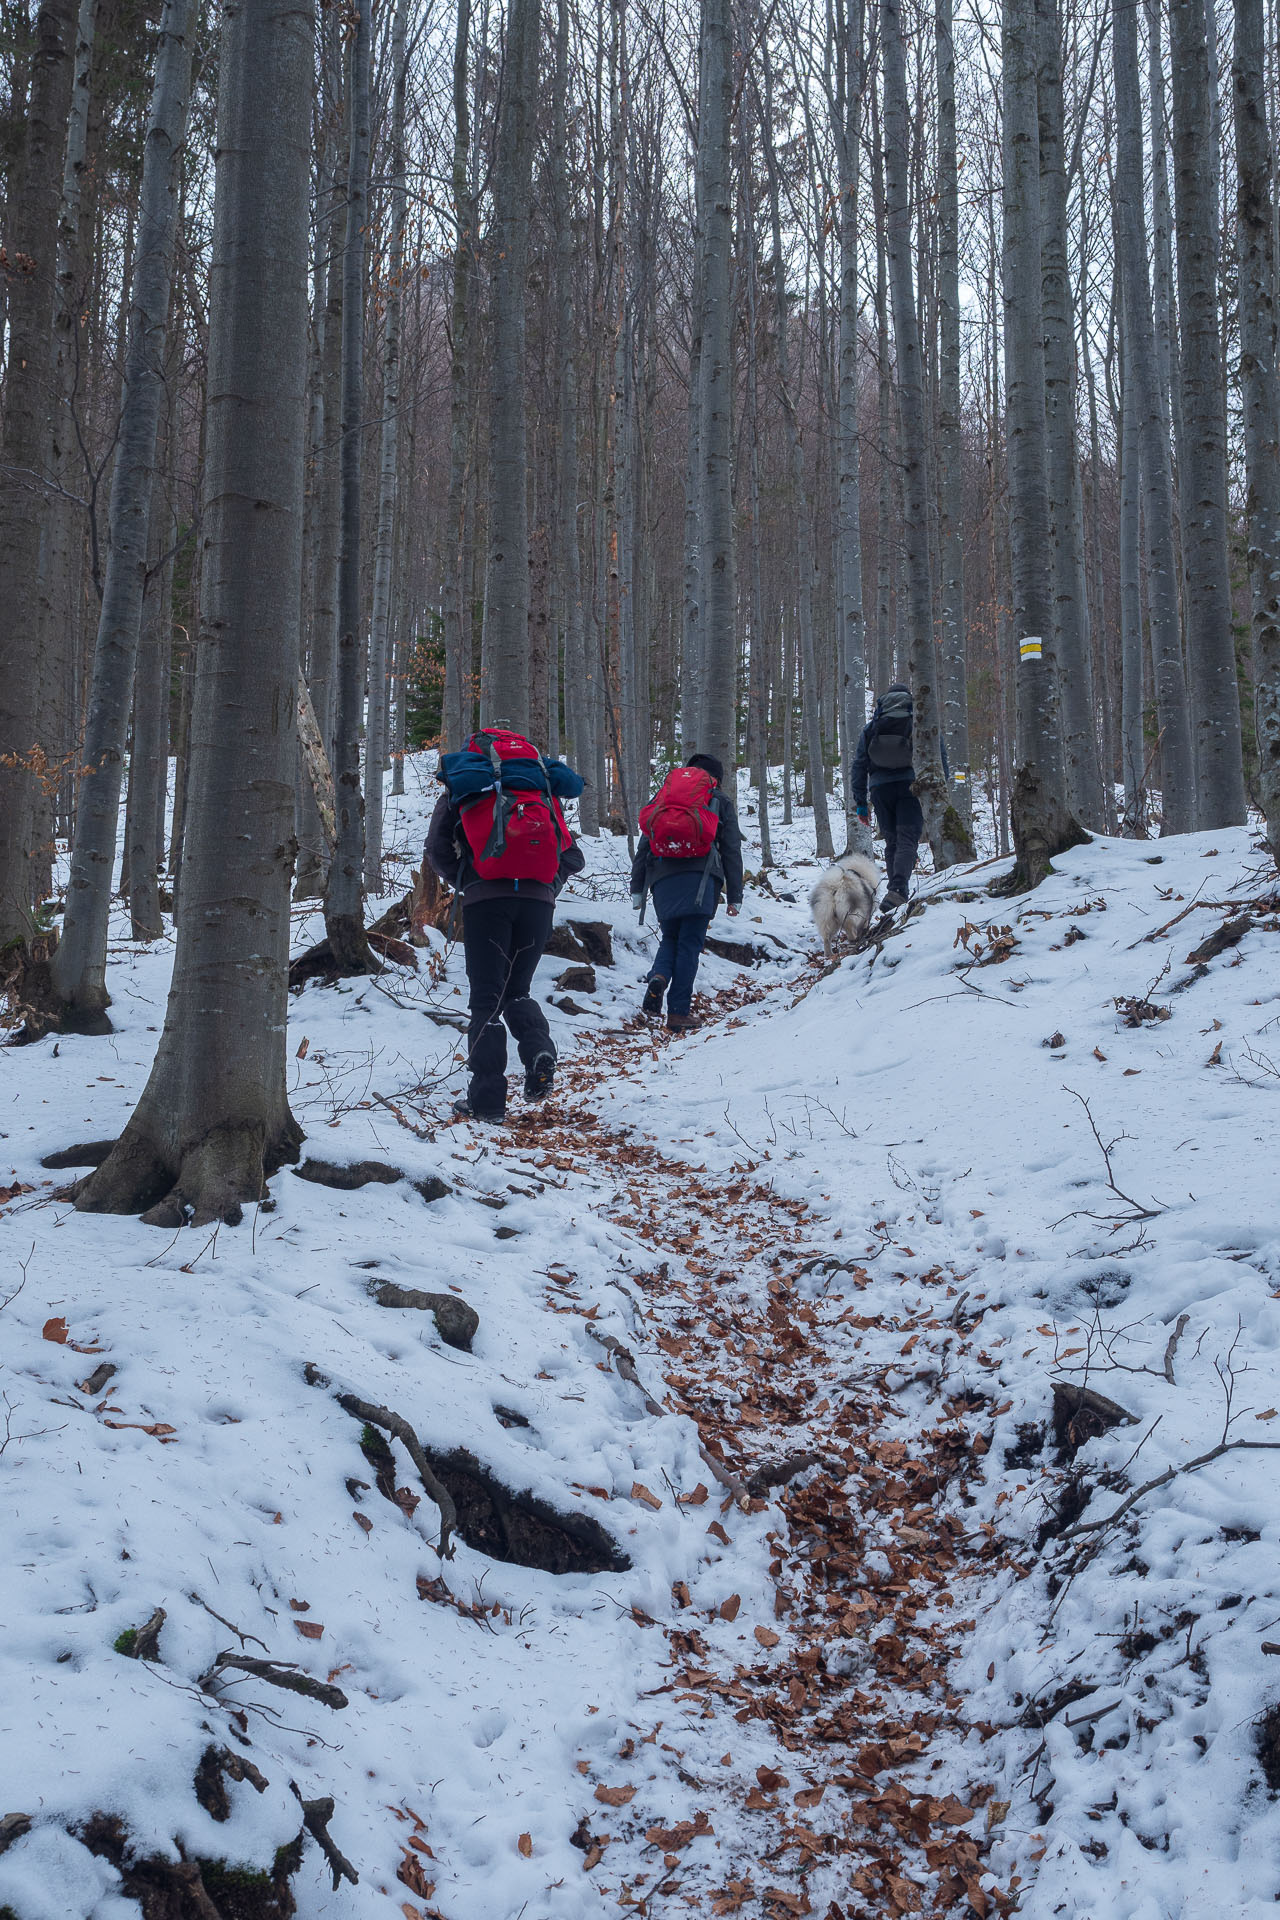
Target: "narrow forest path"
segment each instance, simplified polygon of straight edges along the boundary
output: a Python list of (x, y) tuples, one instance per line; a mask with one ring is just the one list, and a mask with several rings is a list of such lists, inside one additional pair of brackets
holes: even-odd
[[(632, 1498), (654, 1508), (672, 1504), (703, 1541), (703, 1578), (673, 1582), (667, 1617), (636, 1616), (666, 1643), (671, 1678), (636, 1703), (669, 1753), (675, 1744), (690, 1797), (689, 1818), (654, 1822), (634, 1781), (635, 1739), (595, 1769), (595, 1800), (579, 1831), (586, 1869), (608, 1873), (623, 1911), (843, 1916), (1009, 1912), (1012, 1903), (987, 1870), (996, 1791), (981, 1749), (992, 1733), (948, 1679), (953, 1653), (973, 1626), (971, 1607), (1017, 1570), (993, 1529), (968, 1522), (968, 1481), (988, 1448), (992, 1393), (960, 1383), (956, 1369), (992, 1367), (959, 1276), (940, 1266), (918, 1278), (898, 1273), (892, 1313), (864, 1310), (872, 1263), (892, 1269), (897, 1246), (882, 1222), (862, 1248), (807, 1204), (781, 1196), (744, 1150), (728, 1181), (603, 1119), (594, 1096), (627, 1080), (641, 1089), (665, 1050), (687, 1046), (639, 1019), (597, 1035), (568, 1063), (556, 1102), (513, 1123), (492, 1156), (519, 1179), (583, 1173), (608, 1190), (600, 1208), (634, 1241), (634, 1257), (613, 1283), (629, 1303), (630, 1345), (609, 1336), (599, 1367), (620, 1370), (653, 1415), (680, 1413), (695, 1421), (708, 1472), (693, 1488), (632, 1486)], [(816, 962), (768, 990), (752, 982), (705, 997), (700, 1050), (713, 1073), (718, 1030), (740, 1026), (739, 1008), (777, 998), (786, 1007), (829, 970)], [(738, 1518), (769, 1512), (768, 1606), (723, 1591)], [(590, 1321), (570, 1251), (545, 1274), (549, 1307)], [(901, 1401), (903, 1387), (925, 1383), (932, 1411), (923, 1425)], [(964, 1796), (936, 1784), (944, 1763), (948, 1783), (965, 1774)]]

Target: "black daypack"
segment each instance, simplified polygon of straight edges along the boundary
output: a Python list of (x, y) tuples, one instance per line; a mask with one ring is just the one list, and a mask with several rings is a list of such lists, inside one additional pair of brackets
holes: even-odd
[(878, 704), (870, 726), (867, 744), (867, 756), (873, 766), (884, 771), (904, 771), (912, 766), (913, 742), (913, 705), (911, 693), (906, 688), (892, 688), (882, 697)]

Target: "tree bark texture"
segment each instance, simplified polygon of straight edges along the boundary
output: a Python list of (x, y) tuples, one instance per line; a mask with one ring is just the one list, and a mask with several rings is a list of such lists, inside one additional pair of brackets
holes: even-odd
[(1208, 830), (1244, 822), (1246, 817), (1239, 701), (1228, 559), (1226, 426), (1218, 320), (1219, 214), (1211, 106), (1212, 89), (1205, 0), (1172, 0), (1170, 13), (1182, 424), (1179, 481), (1185, 574), (1187, 691), (1193, 719), (1197, 825)]
[(364, 270), (369, 192), (371, 0), (360, 0), (351, 35), (348, 83), (349, 143), (345, 234), (342, 257), (342, 368), (340, 476), (340, 519), (337, 590), (338, 634), (333, 762), (336, 800), (336, 837), (323, 901), (326, 934), (338, 972), (361, 975), (377, 968), (365, 935), (363, 882), (365, 805), (361, 784), (360, 733), (364, 702), (361, 650), (361, 557), (364, 402)]
[(523, 732), (529, 726), (529, 620), (530, 604), (526, 406), (525, 397), (526, 283), (540, 25), (539, 0), (510, 0), (493, 180), (492, 260), (493, 322), (490, 408), (489, 541), (485, 600), (485, 653), (490, 677), (483, 691), (485, 724), (501, 718)]
[(949, 806), (940, 755), (940, 717), (933, 615), (929, 486), (925, 447), (924, 382), (912, 258), (909, 128), (905, 60), (900, 0), (880, 0), (881, 52), (884, 86), (884, 175), (887, 272), (893, 319), (909, 633), (909, 670), (914, 703), (914, 741), (915, 787), (923, 807), (925, 828), (937, 867), (942, 868), (972, 853), (964, 826)]
[(1018, 892), (1040, 884), (1056, 854), (1085, 837), (1065, 805), (1053, 668), (1050, 527), (1046, 450), (1045, 374), (1041, 249), (1041, 209), (1035, 0), (1004, 0), (1002, 23), (1005, 410), (1008, 474), (1012, 618), (1017, 646), (1018, 763), (1014, 772), (1011, 805), (1016, 862), (1009, 889)]
[(1273, 208), (1275, 152), (1265, 88), (1265, 29), (1263, 0), (1235, 0), (1235, 41), (1232, 72), (1237, 169), (1237, 242), (1240, 278), (1240, 332), (1247, 490), (1246, 521), (1250, 574), (1259, 799), (1272, 858), (1280, 864), (1280, 355), (1277, 332), (1277, 263)]
[(73, 82), (77, 8), (74, 0), (45, 0), (36, 17), (27, 108), (19, 150), (11, 167), (6, 213), (6, 239), (11, 255), (31, 264), (6, 277), (8, 348), (5, 370), (3, 428), (0, 437), (0, 949), (32, 934), (40, 863), (33, 842), (36, 822), (46, 811), (38, 770), (47, 744), (39, 738), (42, 697), (41, 666), (36, 643), (47, 585), (43, 563), (51, 507), (45, 483), (53, 467), (56, 241), (66, 137)]
[[(836, 556), (839, 586), (839, 676), (846, 848), (868, 854), (872, 851), (870, 829), (859, 822), (853, 800), (852, 759), (866, 716), (867, 663), (861, 541), (861, 444), (858, 424), (859, 330), (858, 249), (860, 139), (865, 77), (865, 12), (863, 0), (845, 0), (835, 23), (836, 90), (833, 105), (840, 199), (840, 289), (838, 371), (838, 474)], [(762, 792), (762, 819), (768, 814)]]
[(83, 748), (64, 924), (50, 972), (61, 1025), (101, 1032), (107, 1024), (106, 952), (125, 748), (146, 589), (157, 443), (165, 385), (166, 344), (183, 145), (189, 106), (195, 18), (194, 0), (167, 0), (161, 22), (155, 82), (147, 130), (130, 300), (129, 338), (110, 505), (110, 537)]
[(942, 729), (950, 766), (949, 798), (967, 834), (971, 834), (972, 798), (970, 782), (963, 537), (963, 446), (961, 426), (958, 161), (952, 0), (936, 0), (935, 23), (938, 101), (938, 524), (941, 583), (939, 648), (942, 686)]
[(700, 577), (703, 612), (702, 685), (696, 746), (722, 760), (731, 793), (737, 758), (736, 721), (736, 589), (732, 471), (733, 359), (733, 315), (731, 302), (732, 198), (730, 133), (733, 102), (733, 38), (730, 0), (701, 0), (702, 109), (698, 134), (702, 192), (702, 307), (699, 367), (699, 463), (701, 474)]
[(1077, 429), (1077, 381), (1073, 305), (1069, 266), (1068, 186), (1064, 148), (1063, 51), (1059, 0), (1037, 0), (1038, 96), (1042, 238), (1042, 287), (1045, 373), (1046, 452), (1051, 531), (1054, 654), (1057, 672), (1065, 798), (1068, 808), (1084, 826), (1100, 831), (1105, 825), (1092, 670)]
[(1148, 264), (1148, 241), (1144, 216), (1142, 130), (1138, 75), (1136, 15), (1132, 0), (1112, 0), (1112, 41), (1116, 112), (1116, 186), (1127, 344), (1125, 378), (1135, 381), (1138, 451), (1142, 476), (1143, 510), (1148, 555), (1150, 639), (1156, 690), (1162, 784), (1162, 832), (1190, 831), (1195, 823), (1195, 784), (1179, 617), (1179, 585), (1174, 542), (1173, 501), (1168, 434), (1160, 394)]
[(401, 308), (407, 198), (405, 142), (406, 56), (408, 0), (397, 0), (391, 41), (392, 91), (391, 165), (392, 175), (391, 233), (383, 323), (383, 381), (378, 500), (368, 666), (368, 706), (365, 747), (365, 885), (372, 892), (382, 891), (383, 776), (388, 764), (388, 734), (390, 718), (391, 613), (399, 457)]
[(137, 1212), (156, 1225), (239, 1219), (243, 1206), (261, 1198), (267, 1176), (296, 1153), (302, 1136), (287, 1107), (285, 1046), (305, 439), (313, 9), (297, 0), (226, 0), (221, 48), (210, 309), (203, 619), (190, 754), (190, 798), (172, 987), (155, 1063), (139, 1104), (108, 1158), (78, 1189), (77, 1206), (86, 1211)]

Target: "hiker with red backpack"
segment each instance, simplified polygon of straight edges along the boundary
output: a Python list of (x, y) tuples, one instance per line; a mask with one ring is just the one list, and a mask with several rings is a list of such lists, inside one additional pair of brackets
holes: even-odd
[(661, 1015), (665, 993), (668, 1031), (684, 1033), (699, 1025), (691, 1011), (693, 987), (706, 936), (724, 889), (729, 916), (737, 915), (743, 895), (741, 836), (734, 803), (722, 789), (723, 765), (714, 755), (693, 754), (685, 766), (672, 771), (638, 817), (642, 832), (631, 873), (632, 903), (643, 918), (646, 897), (651, 892), (662, 938), (649, 975), (641, 1010), (647, 1015)]
[(462, 750), (441, 755), (438, 776), (446, 788), (433, 813), (424, 850), (425, 860), (461, 901), (464, 956), (470, 992), (467, 1097), (454, 1105), (459, 1116), (497, 1124), (505, 1118), (507, 1045), (503, 1022), (511, 1030), (525, 1071), (524, 1092), (531, 1101), (551, 1092), (557, 1057), (544, 1012), (529, 990), (551, 932), (555, 897), (567, 878), (583, 869), (585, 860), (564, 820), (560, 802), (580, 796), (585, 780), (562, 760), (544, 758), (530, 742), (502, 722), (473, 735)]

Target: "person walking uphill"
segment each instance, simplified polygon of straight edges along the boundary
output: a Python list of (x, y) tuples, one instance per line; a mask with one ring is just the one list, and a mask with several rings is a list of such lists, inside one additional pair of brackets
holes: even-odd
[(505, 1118), (507, 1046), (503, 1023), (512, 1031), (525, 1072), (525, 1097), (539, 1100), (551, 1091), (557, 1059), (545, 1014), (528, 990), (552, 929), (555, 896), (568, 876), (584, 868), (584, 857), (565, 824), (559, 802), (580, 795), (585, 780), (561, 760), (545, 760), (530, 742), (499, 723), (473, 736), (463, 750), (441, 756), (438, 775), (447, 789), (438, 801), (428, 829), (424, 858), (442, 881), (456, 889), (461, 902), (463, 947), (470, 994), (468, 1041), (469, 1095), (454, 1107), (459, 1115), (497, 1124)]
[(703, 946), (724, 889), (729, 915), (737, 915), (743, 894), (741, 836), (734, 803), (721, 788), (724, 767), (713, 755), (693, 754), (685, 767), (674, 770), (638, 817), (642, 832), (631, 873), (632, 903), (643, 916), (645, 897), (651, 891), (662, 934), (641, 1008), (645, 1014), (659, 1015), (667, 994), (667, 1029), (676, 1033), (693, 1030), (698, 1024), (691, 1012), (692, 993)]
[[(913, 701), (909, 688), (894, 682), (880, 698), (859, 740), (852, 766), (852, 789), (858, 819), (869, 824), (868, 792), (885, 845), (887, 887), (881, 906), (891, 910), (906, 904), (923, 828), (923, 810), (913, 787)], [(947, 771), (945, 746), (942, 747), (943, 768)]]

